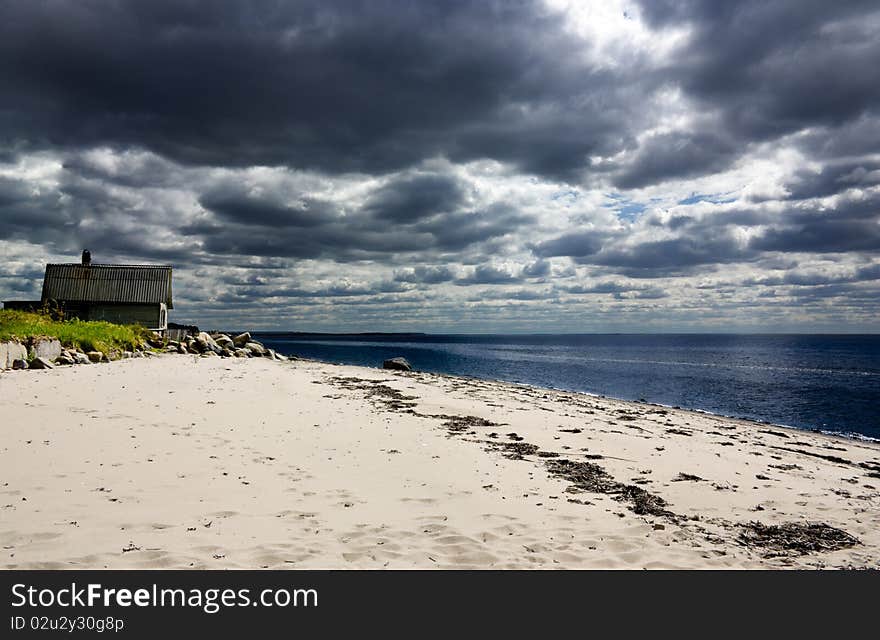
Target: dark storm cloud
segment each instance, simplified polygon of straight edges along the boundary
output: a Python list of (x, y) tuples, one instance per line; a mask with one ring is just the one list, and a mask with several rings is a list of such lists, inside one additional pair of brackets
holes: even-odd
[(455, 277), (455, 273), (450, 267), (443, 265), (423, 265), (401, 271), (395, 274), (395, 281), (416, 284), (436, 284), (453, 280)]
[(603, 231), (576, 231), (564, 234), (553, 239), (543, 241), (533, 246), (533, 252), (540, 257), (567, 256), (575, 258), (581, 258), (593, 255), (601, 249), (604, 239), (608, 236)]
[(440, 174), (429, 174), (421, 173), (396, 178), (380, 188), (369, 197), (364, 208), (366, 212), (378, 218), (401, 223), (411, 223), (440, 213), (458, 210), (464, 204), (466, 196), (465, 189), (459, 180), (451, 176)]
[(225, 186), (203, 194), (199, 200), (201, 206), (215, 213), (220, 220), (249, 226), (309, 228), (325, 223), (336, 217), (336, 213), (330, 203), (308, 198), (302, 198), (292, 204), (282, 197), (270, 198), (255, 196), (243, 191), (239, 186)]
[(823, 0), (747, 0), (743, 2), (717, 2), (713, 0), (642, 0), (642, 12), (651, 25), (658, 27), (689, 25), (692, 29), (691, 37), (668, 70), (669, 77), (706, 108), (719, 110), (725, 130), (746, 140), (764, 140), (812, 126), (834, 127), (876, 111), (880, 105), (880, 88), (872, 71), (880, 66), (880, 43), (865, 17), (879, 9), (874, 1), (827, 2)]
[(789, 199), (796, 200), (819, 198), (833, 195), (854, 188), (869, 188), (880, 184), (880, 162), (872, 161), (848, 161), (823, 167), (818, 173), (804, 170), (798, 171), (790, 182), (786, 184), (786, 188), (789, 193)]
[(584, 44), (565, 29), (563, 19), (538, 2), (491, 3), (477, 2), (406, 3), (394, 2), (225, 2), (160, 0), (144, 3), (70, 3), (60, 8), (50, 3), (16, 0), (0, 8), (0, 140), (26, 148), (142, 147), (181, 162), (219, 166), (286, 165), (332, 172), (361, 171), (375, 174), (401, 169), (440, 154), (460, 161), (491, 156), (544, 175), (571, 176), (587, 165), (590, 153), (609, 152), (630, 138), (628, 106), (616, 93), (639, 93), (615, 77), (579, 63)]
[(34, 242), (45, 242), (68, 233), (76, 223), (75, 219), (64, 207), (60, 201), (60, 194), (52, 190), (35, 191), (33, 187), (25, 181), (7, 178), (0, 176), (0, 239), (28, 239)]
[(491, 265), (477, 265), (471, 274), (463, 278), (456, 280), (456, 284), (462, 285), (481, 284), (508, 284), (520, 282), (521, 278), (502, 268)]
[(672, 132), (651, 137), (639, 148), (634, 161), (621, 173), (616, 176), (614, 180), (616, 187), (624, 189), (639, 188), (659, 183), (672, 178), (678, 179), (702, 175), (725, 169), (742, 150), (730, 140), (716, 134)]
[(859, 251), (874, 251), (880, 249), (880, 225), (875, 221), (847, 220), (830, 220), (821, 219), (810, 222), (780, 229), (771, 229), (750, 243), (752, 249), (766, 251), (833, 253)]
[(522, 276), (526, 278), (543, 278), (549, 276), (551, 273), (551, 264), (549, 260), (540, 259), (525, 266), (522, 270)]

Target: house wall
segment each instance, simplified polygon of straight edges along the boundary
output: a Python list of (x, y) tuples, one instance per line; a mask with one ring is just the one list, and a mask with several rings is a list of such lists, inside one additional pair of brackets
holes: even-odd
[[(164, 329), (167, 325), (167, 312), (164, 304), (131, 304), (127, 305), (115, 304), (89, 304), (85, 319), (95, 321), (105, 321), (117, 324), (138, 324), (151, 329)], [(165, 324), (160, 321), (165, 318)]]

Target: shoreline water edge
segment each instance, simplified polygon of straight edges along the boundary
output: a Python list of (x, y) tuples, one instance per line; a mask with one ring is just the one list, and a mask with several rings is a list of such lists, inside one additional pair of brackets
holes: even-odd
[[(880, 338), (873, 336), (781, 336), (692, 335), (475, 336), (412, 334), (324, 335), (254, 332), (255, 336), (281, 353), (328, 363), (370, 366), (394, 355), (406, 356), (421, 371), (513, 383), (631, 401), (645, 401), (672, 408), (680, 407), (714, 415), (868, 441), (880, 441), (880, 427), (874, 407), (880, 400), (880, 388), (872, 385), (880, 376), (870, 353), (880, 350)], [(770, 369), (773, 376), (743, 380), (731, 377), (735, 369), (756, 369), (764, 376)], [(824, 346), (831, 339), (835, 349)], [(700, 372), (682, 374), (681, 369)]]
[(876, 568), (880, 563), (880, 445), (656, 405), (463, 377), (267, 358), (222, 358), (167, 353), (153, 358), (0, 375), (6, 418), (0, 460), (5, 527), (0, 536), (5, 568)]

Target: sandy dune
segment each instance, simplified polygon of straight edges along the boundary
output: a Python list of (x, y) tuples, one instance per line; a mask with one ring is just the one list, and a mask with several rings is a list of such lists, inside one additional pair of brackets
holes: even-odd
[(167, 355), (147, 360), (0, 374), (0, 565), (9, 568), (652, 568), (880, 567), (880, 446), (654, 406), (468, 379), (312, 363)]

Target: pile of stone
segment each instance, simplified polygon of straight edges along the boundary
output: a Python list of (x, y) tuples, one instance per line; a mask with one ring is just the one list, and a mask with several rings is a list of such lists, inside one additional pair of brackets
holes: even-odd
[(37, 337), (31, 339), (24, 343), (15, 341), (5, 342), (0, 342), (0, 369), (51, 369), (58, 365), (90, 364), (128, 358), (147, 357), (154, 355), (148, 349), (129, 351), (112, 351), (105, 353), (98, 351), (83, 351), (79, 349), (62, 347), (60, 341), (53, 338)]
[(156, 355), (154, 351), (185, 354), (195, 354), (205, 357), (236, 357), (240, 358), (263, 357), (278, 361), (288, 361), (287, 357), (265, 347), (246, 332), (233, 337), (220, 333), (199, 332), (178, 341), (168, 340), (157, 334), (150, 340), (145, 348), (131, 351), (111, 351), (107, 353), (99, 351), (84, 351), (74, 348), (64, 348), (56, 338), (33, 338), (27, 342), (0, 342), (0, 369), (51, 369), (59, 365), (92, 364), (130, 358), (152, 357)]
[(165, 342), (158, 339), (151, 344), (169, 353), (192, 354), (197, 354), (203, 357), (235, 357), (239, 358), (264, 357), (285, 362), (288, 358), (265, 347), (259, 342), (253, 339), (250, 333), (246, 332), (232, 337), (222, 333), (208, 333), (203, 331), (179, 341), (170, 340)]

